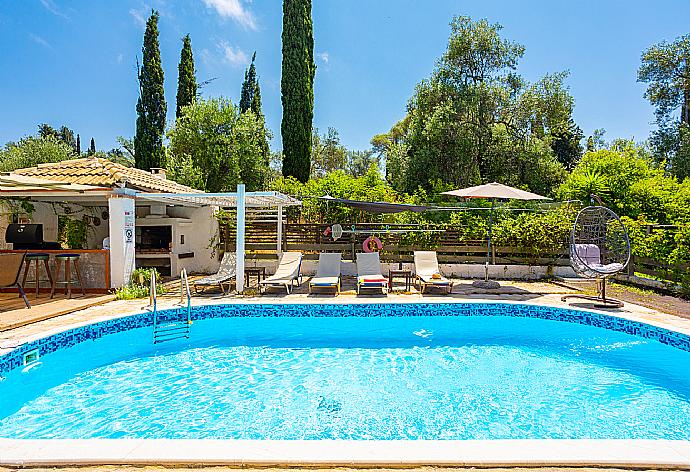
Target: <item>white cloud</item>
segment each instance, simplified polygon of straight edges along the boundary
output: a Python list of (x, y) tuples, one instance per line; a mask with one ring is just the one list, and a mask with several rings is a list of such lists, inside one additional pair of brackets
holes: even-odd
[(206, 65), (215, 68), (225, 64), (229, 64), (234, 67), (242, 67), (250, 63), (250, 57), (238, 46), (234, 46), (225, 40), (221, 40), (216, 43), (216, 51), (205, 48), (201, 49), (199, 54), (201, 62)]
[(144, 17), (144, 12), (148, 9), (146, 8), (142, 9), (144, 10), (131, 9), (129, 10), (129, 14), (131, 15), (134, 20), (136, 24), (143, 28), (146, 26), (146, 22), (147, 20), (145, 16)]
[(40, 2), (44, 8), (54, 15), (67, 19), (69, 19), (69, 16), (68, 16), (63, 12), (61, 10), (53, 1), (54, 0), (40, 0)]
[(227, 41), (221, 41), (218, 46), (222, 53), (223, 59), (227, 62), (233, 65), (238, 66), (247, 64), (249, 61), (247, 54), (238, 47), (234, 47), (230, 45)]
[(315, 55), (325, 64), (328, 64), (329, 62), (329, 53), (325, 51), (324, 52), (320, 52)]
[(53, 48), (51, 44), (46, 40), (43, 37), (30, 33), (29, 36), (33, 41), (42, 46), (48, 49), (52, 50)]
[(222, 17), (233, 19), (243, 26), (253, 30), (257, 30), (256, 22), (253, 14), (243, 5), (242, 0), (203, 0), (204, 4), (209, 8), (213, 8)]
[(205, 48), (201, 50), (201, 62), (207, 65), (211, 63), (213, 59), (211, 52), (206, 48)]

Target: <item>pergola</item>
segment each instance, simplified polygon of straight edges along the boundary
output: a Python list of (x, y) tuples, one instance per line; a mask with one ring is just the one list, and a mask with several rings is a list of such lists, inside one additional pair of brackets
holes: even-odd
[(237, 212), (236, 245), (237, 262), (236, 269), (236, 290), (240, 292), (244, 291), (245, 244), (246, 208), (277, 208), (277, 245), (276, 250), (279, 255), (282, 251), (283, 215), (283, 207), (301, 205), (301, 201), (278, 192), (245, 192), (245, 184), (239, 184), (235, 193), (137, 193), (137, 198), (168, 205), (197, 206), (211, 206), (227, 208), (236, 208)]

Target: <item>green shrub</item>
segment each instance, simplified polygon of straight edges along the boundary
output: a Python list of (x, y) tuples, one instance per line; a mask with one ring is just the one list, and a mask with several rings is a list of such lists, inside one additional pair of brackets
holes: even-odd
[(156, 279), (157, 283), (156, 288), (157, 294), (163, 294), (167, 291), (164, 285), (160, 283), (161, 277), (156, 269), (139, 268), (133, 271), (130, 279), (130, 283), (116, 290), (116, 300), (128, 300), (148, 297), (150, 293), (151, 275), (154, 271), (156, 274)]
[[(633, 220), (627, 217), (621, 217), (626, 227), (631, 241), (631, 250), (633, 255), (647, 258), (674, 266), (690, 263), (690, 223), (680, 223), (675, 231), (658, 229), (647, 232), (648, 222), (643, 219)], [(685, 297), (690, 297), (690, 274), (679, 267), (671, 271), (670, 276), (677, 281), (680, 286), (680, 294)]]
[(84, 219), (77, 219), (66, 216), (58, 216), (58, 240), (62, 246), (71, 249), (85, 249), (87, 244), (88, 232), (89, 227), (87, 223)]
[(577, 212), (573, 206), (565, 205), (555, 210), (538, 213), (522, 213), (512, 217), (503, 218), (493, 227), (493, 242), (498, 246), (510, 246), (518, 249), (521, 253), (529, 255), (529, 260), (535, 262), (539, 259), (563, 250), (568, 247), (570, 235)]
[(115, 292), (117, 300), (129, 300), (136, 299), (145, 298), (149, 296), (149, 287), (144, 286), (136, 284), (129, 284), (119, 288)]
[(357, 178), (342, 171), (331, 172), (318, 179), (311, 179), (305, 183), (301, 183), (292, 177), (282, 177), (272, 182), (271, 189), (290, 195), (294, 195), (303, 200), (302, 207), (287, 208), (288, 216), (292, 219), (298, 219), (298, 214), (305, 222), (320, 223), (389, 222), (397, 221), (395, 215), (383, 215), (363, 212), (343, 205), (329, 203), (325, 200), (310, 197), (322, 197), (326, 195), (338, 198), (367, 201), (409, 203), (410, 197), (396, 192), (389, 186), (380, 174), (376, 166), (371, 166), (365, 175)]
[(130, 282), (133, 284), (137, 284), (146, 286), (150, 286), (151, 280), (151, 276), (155, 271), (157, 284), (160, 285), (161, 276), (159, 272), (153, 268), (138, 268), (133, 271), (130, 278)]
[(562, 186), (558, 191), (558, 197), (563, 200), (574, 199), (589, 204), (589, 196), (593, 193), (598, 195), (608, 207), (621, 216), (627, 216), (633, 219), (641, 218), (654, 223), (663, 224), (671, 224), (690, 221), (690, 179), (680, 182), (674, 177), (665, 175), (663, 169), (656, 167), (653, 161), (645, 155), (644, 150), (629, 143), (620, 143), (616, 149), (607, 149), (586, 153)]

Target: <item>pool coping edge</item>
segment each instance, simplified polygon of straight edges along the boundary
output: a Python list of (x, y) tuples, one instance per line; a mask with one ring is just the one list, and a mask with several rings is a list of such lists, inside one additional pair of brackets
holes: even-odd
[(252, 440), (98, 439), (74, 440), (32, 440), (0, 439), (0, 466), (19, 467), (43, 466), (150, 465), (189, 465), (196, 464), (244, 467), (294, 466), (315, 467), (396, 467), (445, 466), (481, 467), (560, 466), (597, 467), (651, 467), (674, 469), (690, 467), (690, 441), (662, 440), (445, 440), (394, 441), (304, 440), (286, 441)]

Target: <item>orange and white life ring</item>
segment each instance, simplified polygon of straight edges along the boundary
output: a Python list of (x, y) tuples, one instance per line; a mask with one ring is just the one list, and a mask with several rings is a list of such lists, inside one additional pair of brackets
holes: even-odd
[(382, 247), (382, 244), (379, 238), (375, 236), (370, 236), (364, 240), (363, 244), (363, 248), (364, 252), (369, 253), (381, 251)]

